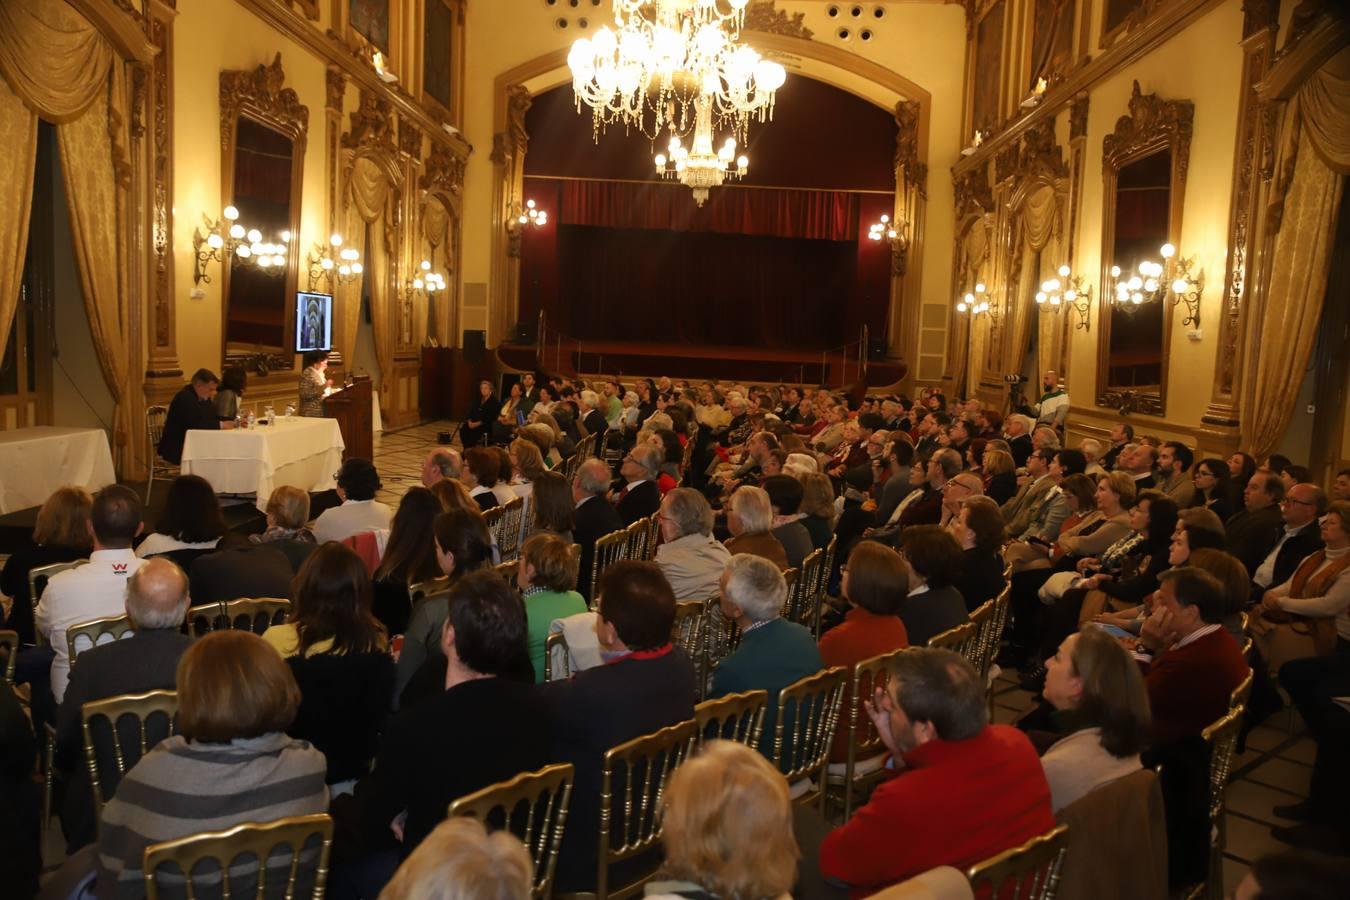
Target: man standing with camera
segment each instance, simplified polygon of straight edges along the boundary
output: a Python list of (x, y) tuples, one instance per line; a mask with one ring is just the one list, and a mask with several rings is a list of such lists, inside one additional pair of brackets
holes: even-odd
[(1048, 425), (1062, 432), (1069, 411), (1070, 401), (1068, 394), (1059, 385), (1057, 373), (1051, 370), (1044, 373), (1042, 385), (1044, 391), (1039, 400), (1036, 407), (1038, 425)]

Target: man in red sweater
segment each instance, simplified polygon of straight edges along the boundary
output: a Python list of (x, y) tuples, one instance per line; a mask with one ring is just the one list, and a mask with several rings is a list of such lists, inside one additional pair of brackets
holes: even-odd
[(903, 771), (878, 787), (869, 802), (825, 838), (820, 849), (820, 872), (827, 880), (848, 887), (852, 897), (863, 897), (936, 866), (949, 865), (963, 869), (1055, 828), (1048, 786), (1036, 751), (1023, 733), (1008, 726), (988, 725), (983, 682), (968, 660), (948, 650), (918, 649), (899, 655), (886, 688), (878, 688), (867, 710), (896, 762), (903, 761)]
[(1203, 729), (1228, 713), (1231, 693), (1251, 671), (1234, 639), (1221, 624), (1226, 611), (1222, 585), (1213, 575), (1192, 566), (1163, 572), (1152, 613), (1141, 629), (1141, 643), (1157, 652), (1145, 677), (1151, 707), (1153, 744), (1159, 747), (1189, 736), (1198, 736)]

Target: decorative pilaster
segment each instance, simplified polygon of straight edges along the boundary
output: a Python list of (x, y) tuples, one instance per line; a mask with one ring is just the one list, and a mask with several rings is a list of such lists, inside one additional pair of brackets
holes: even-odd
[(176, 351), (176, 326), (172, 240), (171, 201), (173, 194), (172, 76), (173, 62), (172, 9), (156, 3), (152, 5), (147, 22), (150, 40), (160, 49), (149, 72), (134, 77), (138, 80), (149, 79), (142, 90), (148, 102), (149, 148), (151, 155), (151, 178), (147, 225), (151, 258), (147, 323), (150, 349), (146, 375), (148, 379), (181, 379), (182, 373)]
[(495, 345), (508, 331), (519, 314), (519, 239), (508, 233), (506, 225), (523, 192), (524, 160), (529, 144), (524, 120), (532, 101), (529, 91), (521, 85), (509, 85), (506, 90), (506, 116), (504, 129), (493, 135), (492, 159), (496, 180), (493, 213), (493, 249), (492, 293), (488, 323), (488, 344)]

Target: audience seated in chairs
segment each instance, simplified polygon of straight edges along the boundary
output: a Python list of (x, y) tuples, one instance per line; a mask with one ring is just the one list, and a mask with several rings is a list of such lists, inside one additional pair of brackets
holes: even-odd
[(963, 552), (955, 538), (935, 524), (907, 527), (900, 535), (900, 551), (909, 567), (908, 590), (899, 602), (898, 615), (905, 626), (911, 645), (923, 647), (934, 636), (963, 623), (968, 619), (966, 602), (954, 583), (963, 561)]
[[(438, 665), (444, 658), (441, 652), (441, 631), (448, 612), (448, 593), (442, 592), (424, 597), (414, 608), (398, 660), (395, 693), (396, 704), (401, 703), (404, 692), (429, 662), (433, 664), (418, 683), (420, 689), (433, 689), (439, 680)], [(449, 580), (449, 586), (465, 574), (492, 564), (491, 534), (479, 513), (463, 510), (452, 510), (437, 517), (434, 524), (436, 555), (440, 569)]]
[(496, 482), (500, 468), (500, 464), (495, 450), (485, 447), (474, 446), (466, 450), (460, 474), (460, 480), (469, 491), (470, 495), (484, 511), (500, 505), (497, 497), (492, 489)]
[(29, 591), (28, 574), (34, 568), (88, 558), (92, 546), (89, 525), (92, 496), (82, 487), (68, 485), (59, 488), (50, 495), (40, 508), (32, 535), (32, 544), (17, 548), (8, 556), (0, 573), (0, 593), (11, 599), (10, 611), (2, 627), (17, 632), (21, 645), (32, 645), (35, 639), (32, 598)]
[(1283, 528), (1252, 576), (1252, 602), (1260, 601), (1265, 590), (1291, 579), (1302, 560), (1324, 547), (1318, 522), (1327, 510), (1327, 497), (1321, 489), (1312, 484), (1300, 483), (1288, 489), (1280, 505)]
[(624, 484), (614, 493), (616, 506), (622, 525), (627, 526), (640, 519), (649, 517), (660, 509), (661, 493), (655, 479), (659, 476), (664, 455), (661, 448), (649, 443), (638, 442), (624, 458), (619, 473)]
[(544, 533), (559, 537), (568, 544), (572, 543), (576, 516), (576, 504), (572, 497), (572, 488), (561, 472), (542, 472), (533, 480), (534, 528), (532, 534)]
[(793, 830), (793, 810), (785, 778), (760, 754), (738, 742), (719, 740), (706, 743), (700, 753), (675, 770), (662, 798), (664, 863), (655, 879), (646, 884), (645, 897), (670, 899), (703, 897), (746, 898), (777, 898), (789, 896), (797, 876), (798, 849)]
[(289, 663), (303, 696), (289, 735), (311, 742), (327, 759), (329, 785), (350, 782), (369, 769), (379, 733), (390, 710), (394, 681), (394, 663), (387, 651), (386, 635), (371, 611), (372, 593), (370, 578), (356, 554), (340, 544), (328, 543), (315, 550), (295, 578), (290, 616), (285, 623), (269, 627), (261, 637)]
[[(146, 846), (204, 831), (222, 830), (238, 824), (328, 811), (324, 755), (307, 743), (287, 736), (301, 698), (290, 669), (267, 643), (249, 631), (227, 630), (211, 633), (195, 641), (181, 659), (177, 673), (178, 733), (164, 740), (125, 773), (117, 793), (105, 807), (97, 849), (97, 894), (101, 897), (139, 899), (145, 894), (141, 865)], [(85, 860), (79, 855), (69, 861), (75, 865)]]
[(294, 572), (298, 571), (300, 566), (316, 545), (315, 534), (305, 525), (309, 518), (310, 500), (308, 493), (299, 488), (291, 486), (281, 486), (274, 489), (267, 502), (266, 513), (267, 529), (261, 534), (249, 535), (250, 543), (271, 545), (285, 554)]
[(666, 495), (662, 502), (660, 520), (662, 542), (656, 549), (655, 561), (670, 584), (677, 599), (704, 599), (717, 593), (722, 575), (731, 556), (730, 551), (713, 536), (714, 513), (706, 498), (698, 491), (691, 488), (678, 488)]
[(515, 679), (513, 671), (527, 641), (526, 614), (513, 590), (496, 573), (480, 570), (459, 578), (449, 590), (448, 615), (440, 629), (441, 651), (447, 661), (442, 689), (402, 708), (382, 735), (373, 771), (358, 783), (349, 810), (345, 799), (336, 806), (335, 815), (351, 814), (357, 821), (365, 860), (360, 875), (350, 874), (373, 897), (398, 860), (415, 850), (445, 817), (450, 801), (546, 764), (549, 744), (548, 719), (532, 686)]
[(801, 482), (789, 475), (774, 474), (765, 478), (762, 486), (768, 495), (773, 515), (771, 532), (784, 547), (789, 567), (800, 568), (804, 559), (814, 550), (811, 534), (801, 522), (804, 514), (799, 512), (804, 491)]
[(1048, 748), (1041, 760), (1050, 789), (1053, 809), (1057, 812), (1091, 791), (1141, 768), (1140, 753), (1149, 735), (1149, 704), (1142, 677), (1134, 657), (1109, 633), (1099, 628), (1089, 628), (1067, 637), (1047, 663), (1048, 672), (1044, 688), (1044, 700), (1060, 713), (1060, 721), (1069, 722), (1073, 730)]
[(141, 558), (167, 554), (187, 572), (193, 559), (215, 549), (225, 532), (225, 524), (219, 502), (209, 482), (199, 476), (191, 475), (180, 475), (170, 484), (164, 509), (158, 517), (155, 530), (136, 547), (136, 555)]
[(747, 485), (737, 489), (731, 496), (726, 508), (728, 529), (732, 536), (725, 544), (731, 555), (753, 555), (765, 559), (783, 571), (789, 568), (786, 551), (782, 543), (772, 532), (773, 514), (769, 496), (763, 489)]
[[(720, 581), (720, 609), (723, 617), (737, 625), (741, 636), (739, 646), (719, 664), (714, 672), (709, 698), (762, 689), (768, 692), (765, 718), (760, 743), (760, 751), (771, 758), (774, 750), (774, 734), (779, 691), (796, 681), (823, 669), (820, 652), (810, 631), (800, 624), (782, 619), (781, 613), (787, 593), (787, 586), (781, 573), (768, 561), (758, 556), (743, 554), (729, 560)], [(739, 492), (758, 489), (741, 488)]]
[(384, 900), (522, 900), (530, 896), (532, 884), (532, 868), (529, 854), (519, 840), (506, 831), (487, 832), (482, 822), (472, 818), (460, 817), (441, 823), (406, 860), (379, 896)]
[[(50, 670), (50, 696), (60, 703), (66, 689), (70, 667), (66, 631), (71, 626), (101, 618), (121, 615), (125, 610), (125, 595), (128, 578), (145, 562), (132, 551), (132, 542), (143, 528), (141, 499), (128, 487), (112, 484), (96, 493), (91, 507), (90, 524), (94, 545), (88, 564), (58, 574), (50, 580), (35, 611), (35, 629), (51, 648), (35, 648), (30, 652), (53, 655)], [(34, 681), (34, 719), (50, 719), (45, 686)]]
[(411, 585), (440, 577), (442, 573), (435, 553), (434, 522), (443, 509), (441, 502), (429, 489), (414, 486), (403, 496), (393, 520), (392, 527), (379, 565), (373, 573), (373, 595), (372, 612), (390, 636), (404, 633), (412, 610), (412, 603), (409, 589)]
[(504, 444), (491, 446), (498, 459), (498, 469), (496, 483), (492, 485), (491, 489), (499, 504), (504, 506), (518, 496), (510, 484), (514, 471), (514, 464), (507, 448)]
[(1256, 471), (1254, 461), (1247, 457), (1245, 461), (1251, 463), (1253, 470), (1246, 479), (1238, 511), (1223, 522), (1228, 543), (1227, 549), (1241, 560), (1253, 576), (1278, 540), (1282, 530), (1281, 502), (1285, 494), (1284, 484), (1278, 476), (1266, 471)]
[(829, 477), (820, 472), (804, 472), (800, 477), (803, 492), (799, 510), (803, 515), (799, 522), (807, 531), (810, 536), (813, 549), (826, 549), (834, 535), (834, 525), (836, 516), (834, 487)]
[(969, 661), (950, 651), (924, 648), (897, 655), (886, 685), (866, 707), (895, 763), (904, 762), (904, 772), (881, 783), (868, 802), (826, 837), (819, 850), (821, 874), (831, 882), (847, 885), (854, 896), (869, 894), (938, 865), (965, 868), (1055, 828), (1050, 791), (1032, 743), (1016, 728), (988, 724), (984, 681)]
[(587, 603), (574, 588), (577, 580), (577, 558), (569, 541), (548, 533), (537, 533), (525, 541), (517, 568), (515, 585), (520, 591), (525, 603), (528, 651), (536, 683), (543, 683), (545, 679), (545, 643), (554, 620), (587, 612)]
[(608, 465), (600, 459), (590, 459), (580, 463), (572, 484), (572, 495), (575, 506), (575, 524), (573, 539), (580, 548), (580, 557), (577, 590), (584, 597), (592, 597), (591, 572), (593, 564), (595, 542), (601, 537), (622, 529), (624, 525), (615, 506), (606, 499), (610, 484), (610, 473)]
[(430, 489), (439, 482), (446, 479), (457, 480), (463, 464), (462, 455), (452, 447), (438, 446), (429, 451), (421, 469), (421, 485)]
[[(94, 841), (96, 832), (89, 774), (84, 754), (81, 708), (85, 704), (120, 695), (175, 688), (178, 664), (193, 641), (179, 632), (189, 603), (188, 582), (181, 569), (168, 559), (150, 559), (126, 580), (125, 612), (134, 629), (131, 636), (80, 651), (57, 716), (56, 748), (58, 769), (69, 774), (62, 811), (62, 824), (70, 853)], [(129, 720), (121, 730), (125, 747), (136, 747), (141, 740)], [(105, 794), (113, 793), (118, 785), (105, 779), (102, 786)], [(103, 766), (101, 771), (112, 772), (112, 766)]]
[[(509, 445), (508, 454), (513, 466), (513, 474), (510, 485), (515, 494), (525, 499), (524, 522), (530, 522), (532, 514), (532, 500), (533, 482), (543, 473), (547, 471), (539, 445), (526, 437), (519, 437)], [(605, 481), (608, 487), (608, 474)]]
[(374, 499), (376, 493), (382, 486), (377, 470), (371, 461), (357, 457), (349, 457), (336, 475), (338, 497), (343, 501), (340, 506), (325, 510), (314, 522), (313, 533), (317, 542), (340, 541), (359, 533), (389, 528), (392, 518), (392, 510), (386, 505)]
[[(673, 646), (670, 639), (675, 618), (675, 597), (656, 564), (624, 560), (607, 568), (600, 578), (596, 630), (606, 665), (582, 671), (566, 681), (551, 682), (540, 689), (548, 708), (547, 721), (531, 720), (531, 729), (547, 729), (551, 736), (551, 762), (570, 762), (577, 768), (571, 804), (557, 869), (556, 889), (560, 891), (585, 891), (595, 887), (602, 761), (606, 751), (626, 741), (693, 718), (696, 690), (694, 665), (681, 649)], [(623, 881), (622, 866), (616, 868), (615, 883)]]
[(197, 557), (186, 571), (190, 572), (191, 595), (195, 604), (226, 602), (242, 598), (286, 597), (289, 592), (290, 583), (295, 573), (286, 554), (274, 545), (248, 544), (224, 547)]
[(972, 496), (962, 500), (959, 515), (949, 524), (948, 529), (961, 547), (962, 558), (958, 574), (953, 583), (962, 596), (968, 611), (972, 612), (985, 602), (996, 597), (1006, 584), (1003, 573), (1004, 563), (1000, 554), (1005, 532), (1005, 525), (996, 502), (987, 496)]

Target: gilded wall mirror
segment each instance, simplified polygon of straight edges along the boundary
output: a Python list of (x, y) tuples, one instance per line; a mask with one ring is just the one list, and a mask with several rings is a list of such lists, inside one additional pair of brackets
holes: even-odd
[(221, 288), (223, 353), (226, 365), (243, 365), (257, 372), (294, 367), (294, 297), (298, 284), (301, 196), (308, 113), (293, 89), (285, 88), (279, 53), (271, 64), (246, 71), (222, 71), (220, 79), (222, 206), (234, 206), (246, 234), (247, 255), (234, 254), (223, 267)]
[(1105, 136), (1103, 156), (1104, 192), (1102, 240), (1102, 274), (1099, 293), (1098, 405), (1157, 415), (1165, 413), (1172, 307), (1161, 298), (1140, 304), (1114, 302), (1112, 267), (1117, 267), (1128, 276), (1144, 260), (1157, 261), (1163, 244), (1179, 244), (1193, 114), (1190, 102), (1160, 100), (1154, 95), (1141, 95), (1137, 81), (1129, 104), (1130, 115), (1119, 118), (1114, 132)]

